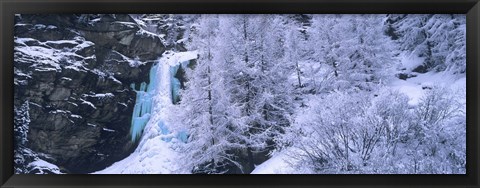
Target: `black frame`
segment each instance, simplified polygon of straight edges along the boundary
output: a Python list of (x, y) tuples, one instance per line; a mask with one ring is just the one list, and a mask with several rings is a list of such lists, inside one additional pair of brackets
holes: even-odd
[[(151, 187), (209, 187), (213, 186), (222, 187), (329, 187), (335, 186), (348, 187), (356, 186), (365, 187), (380, 186), (423, 187), (437, 187), (441, 186), (456, 187), (478, 187), (480, 171), (478, 165), (480, 161), (479, 151), (480, 133), (478, 127), (478, 108), (480, 104), (478, 100), (480, 88), (478, 84), (480, 41), (480, 4), (479, 0), (255, 0), (130, 0), (1, 0), (0, 5), (1, 18), (0, 23), (0, 31), (1, 39), (0, 56), (2, 60), (0, 64), (0, 123), (0, 186), (5, 188), (18, 187)], [(455, 13), (466, 14), (467, 18), (467, 155), (467, 175), (462, 175), (13, 175), (13, 47), (13, 36), (14, 14), (20, 13), (174, 13), (327, 13)]]

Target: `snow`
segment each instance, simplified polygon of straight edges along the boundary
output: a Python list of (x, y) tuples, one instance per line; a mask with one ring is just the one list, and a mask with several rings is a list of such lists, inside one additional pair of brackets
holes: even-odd
[(38, 40), (31, 38), (20, 38), (16, 37), (14, 41), (17, 43), (19, 43), (25, 45), (26, 45), (25, 42), (38, 41)]
[(74, 106), (78, 107), (79, 106), (75, 103), (68, 101), (67, 100), (68, 103)]
[(400, 59), (400, 63), (401, 67), (399, 68), (405, 68), (407, 72), (410, 72), (417, 67), (423, 64), (425, 58), (419, 57), (416, 55), (412, 53), (401, 53), (399, 57)]
[(255, 167), (255, 169), (250, 173), (253, 174), (290, 174), (296, 171), (291, 167), (291, 164), (290, 164), (285, 161), (289, 159), (289, 156), (284, 153), (286, 152), (280, 152), (282, 153), (277, 153), (272, 156), (271, 158), (259, 165)]
[(131, 29), (135, 29), (137, 25), (135, 23), (129, 22), (116, 21), (112, 23), (118, 23), (126, 26)]
[(180, 39), (175, 42), (177, 43), (183, 43), (188, 41), (188, 38), (182, 38), (184, 39)]
[(152, 32), (142, 29), (141, 28), (138, 32), (137, 30), (137, 34), (140, 35), (148, 35), (152, 37), (157, 37), (162, 38), (161, 36)]
[(96, 94), (92, 96), (95, 97), (102, 98), (109, 97), (113, 97), (115, 96), (111, 93), (102, 93), (100, 94)]
[(72, 79), (67, 77), (62, 77), (60, 78), (61, 80), (72, 81)]
[(97, 125), (91, 123), (87, 123), (88, 126), (97, 127)]
[(14, 74), (18, 76), (24, 76), (22, 77), (32, 78), (31, 75), (27, 74), (24, 73), (17, 69), (14, 69)]
[(101, 129), (104, 131), (110, 132), (114, 132), (116, 131), (111, 129), (105, 128)]
[(46, 26), (42, 24), (38, 24), (34, 25), (34, 28), (37, 29), (42, 29), (46, 28)]
[(124, 83), (121, 82), (113, 76), (109, 76), (109, 79), (111, 79), (115, 82), (121, 85)]
[(41, 159), (38, 159), (33, 162), (27, 165), (30, 167), (34, 167), (32, 168), (35, 169), (39, 170), (39, 173), (37, 174), (44, 174), (43, 171), (46, 170), (52, 171), (53, 173), (58, 174), (62, 174), (58, 166), (57, 166), (53, 164), (48, 162)]
[(144, 141), (146, 142), (142, 145), (145, 147), (139, 147), (136, 151), (126, 158), (118, 162), (117, 162), (103, 170), (92, 173), (95, 174), (161, 174), (186, 173), (180, 169), (176, 162), (177, 160), (176, 158), (178, 154), (171, 148), (170, 149), (170, 144), (162, 140), (161, 137), (155, 137)]
[[(34, 58), (36, 63), (31, 66), (36, 67), (38, 71), (61, 71), (61, 64), (66, 64), (65, 67), (67, 69), (72, 69), (76, 71), (84, 71), (89, 70), (83, 66), (85, 62), (81, 61), (75, 61), (75, 59), (83, 59), (85, 58), (75, 53), (68, 50), (55, 49), (48, 46), (50, 44), (66, 44), (77, 45), (74, 49), (74, 51), (78, 50), (85, 47), (93, 45), (93, 42), (85, 41), (80, 44), (74, 40), (62, 40), (41, 42), (37, 40), (30, 38), (15, 38), (16, 43), (22, 44), (22, 46), (16, 46), (15, 51), (22, 53)], [(38, 44), (38, 46), (28, 46), (24, 43), (31, 41), (36, 41)]]
[(74, 118), (76, 118), (81, 119), (82, 117), (82, 116), (74, 114), (69, 115)]
[(100, 77), (102, 77), (102, 78), (107, 76), (106, 73), (98, 69), (94, 69), (90, 71), (95, 74), (96, 74)]
[(44, 43), (47, 44), (68, 44), (75, 45), (79, 45), (79, 43), (77, 41), (73, 40), (59, 40), (55, 41), (48, 41)]
[(36, 106), (41, 108), (42, 106), (37, 103), (29, 101), (29, 104)]
[(419, 100), (423, 95), (424, 94), (424, 90), (422, 89), (421, 85), (402, 80), (398, 80), (394, 82), (391, 85), (392, 88), (397, 90), (407, 95), (410, 99), (409, 103), (410, 105), (414, 105), (418, 104)]
[(179, 52), (166, 51), (162, 56), (163, 57), (159, 60), (162, 62), (166, 62), (171, 66), (175, 66), (181, 63), (194, 59), (196, 59), (198, 55), (198, 53), (197, 51), (193, 51)]
[(311, 174), (313, 173), (309, 167), (303, 164), (292, 156), (297, 155), (299, 151), (298, 149), (290, 147), (291, 148), (285, 148), (279, 151), (274, 151), (271, 158), (259, 165), (255, 166), (255, 169), (250, 174)]
[(51, 111), (48, 113), (54, 113), (52, 114), (61, 113), (71, 113), (63, 110), (53, 110), (55, 111)]
[(44, 72), (57, 71), (57, 69), (53, 68), (39, 68), (35, 69), (35, 71), (40, 72)]
[(101, 18), (96, 18), (89, 21), (90, 24), (101, 21)]
[(94, 43), (89, 41), (86, 41), (82, 42), (83, 43), (77, 45), (75, 48), (77, 50), (83, 49), (94, 45)]
[(61, 69), (60, 65), (58, 64), (59, 60), (60, 57), (57, 57), (53, 54), (55, 54), (55, 50), (37, 46), (17, 46), (14, 50), (28, 55), (36, 58), (37, 59), (39, 64), (46, 64), (51, 66), (57, 70)]
[(70, 69), (80, 72), (86, 72), (86, 70), (89, 70), (84, 67), (82, 66), (84, 65), (76, 64), (73, 65), (70, 65), (65, 67), (65, 69)]
[(82, 101), (82, 104), (86, 104), (90, 106), (95, 109), (97, 109), (92, 103), (83, 99), (79, 99)]
[(397, 90), (407, 95), (410, 99), (409, 104), (414, 105), (418, 104), (419, 100), (425, 93), (425, 89), (430, 88), (433, 86), (437, 86), (448, 87), (455, 90), (461, 89), (462, 87), (466, 87), (466, 77), (460, 75), (455, 75), (449, 72), (437, 72), (439, 73), (432, 72), (428, 72), (423, 74), (419, 74), (415, 77), (410, 78), (406, 80), (396, 79), (392, 81), (389, 85), (392, 89)]
[(47, 28), (48, 29), (52, 30), (53, 29), (57, 29), (57, 27), (53, 25), (48, 25)]

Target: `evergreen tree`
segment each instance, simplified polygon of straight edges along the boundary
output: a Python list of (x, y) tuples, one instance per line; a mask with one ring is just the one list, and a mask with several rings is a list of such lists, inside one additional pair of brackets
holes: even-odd
[(319, 71), (318, 77), (325, 77), (324, 74), (333, 75), (335, 80), (332, 84), (332, 89), (338, 89), (342, 90), (349, 89), (372, 90), (376, 84), (381, 83), (386, 76), (390, 74), (389, 70), (391, 65), (394, 61), (392, 50), (389, 40), (383, 33), (383, 19), (375, 15), (315, 15), (313, 22), (312, 32), (317, 44), (315, 55), (317, 56), (319, 62), (327, 66), (324, 70), (329, 70), (329, 72), (323, 72)]
[(194, 40), (191, 45), (200, 53), (195, 68), (187, 70), (188, 80), (186, 84), (186, 89), (181, 92), (182, 100), (172, 111), (172, 116), (179, 120), (177, 127), (181, 129), (187, 130), (189, 137), (187, 142), (183, 149), (184, 154), (185, 167), (191, 169), (193, 173), (223, 173), (227, 171), (229, 167), (236, 166), (241, 169), (239, 164), (230, 152), (241, 147), (240, 143), (245, 142), (245, 138), (241, 128), (243, 122), (239, 117), (237, 107), (228, 100), (229, 93), (225, 88), (225, 82), (223, 82), (224, 73), (222, 69), (225, 66), (220, 58), (221, 54), (216, 51), (219, 47), (217, 42), (218, 26), (218, 15), (202, 15), (199, 21), (199, 26), (194, 34)]
[(413, 71), (423, 73), (432, 70), (443, 71), (448, 69), (455, 73), (465, 73), (466, 36), (465, 32), (466, 22), (465, 15), (449, 15), (445, 14), (425, 15), (397, 15), (393, 14), (388, 16), (388, 31), (393, 38), (399, 45), (399, 49), (424, 58), (424, 63)]

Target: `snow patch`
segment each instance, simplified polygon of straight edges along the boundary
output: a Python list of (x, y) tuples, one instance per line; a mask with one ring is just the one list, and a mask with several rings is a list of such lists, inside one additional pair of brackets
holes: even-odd
[(45, 171), (50, 171), (56, 174), (62, 174), (58, 166), (57, 166), (53, 164), (48, 162), (41, 159), (37, 159), (37, 160), (29, 164), (28, 163), (28, 167), (33, 167), (33, 170), (38, 170), (37, 174), (45, 174), (44, 170)]
[(103, 93), (101, 94), (96, 94), (92, 96), (95, 97), (102, 98), (109, 97), (113, 97), (115, 96), (111, 93)]
[(83, 99), (79, 99), (82, 101), (82, 104), (86, 104), (90, 106), (95, 109), (97, 109), (92, 103)]
[(88, 126), (97, 127), (97, 125), (91, 123), (87, 123)]
[(116, 131), (111, 129), (105, 128), (101, 129), (104, 131), (111, 132), (116, 132)]
[(294, 170), (289, 163), (285, 161), (289, 158), (285, 153), (281, 152), (283, 153), (278, 153), (274, 154), (271, 158), (259, 165), (255, 167), (255, 169), (250, 173), (253, 174), (290, 174), (294, 172)]
[(400, 61), (400, 69), (406, 69), (407, 72), (411, 72), (414, 69), (423, 64), (423, 63), (425, 59), (424, 57), (419, 57), (415, 54), (411, 53), (401, 53), (399, 57)]
[(72, 79), (67, 77), (62, 77), (60, 78), (61, 80), (72, 81)]
[(136, 151), (126, 158), (120, 161), (115, 163), (109, 167), (101, 171), (95, 172), (92, 174), (172, 174), (176, 173), (182, 174), (188, 172), (181, 171), (179, 167), (176, 163), (178, 154), (170, 147), (169, 143), (165, 142), (160, 137), (156, 137), (146, 140), (145, 139), (145, 144), (141, 147), (137, 148)]
[(193, 51), (179, 52), (166, 51), (162, 56), (162, 57), (159, 62), (166, 63), (171, 66), (176, 66), (184, 62), (195, 59), (198, 57), (198, 53), (197, 51)]
[(410, 99), (409, 104), (414, 105), (418, 104), (419, 100), (425, 93), (426, 89), (429, 89), (434, 86), (447, 87), (456, 90), (466, 87), (466, 80), (465, 75), (461, 74), (459, 75), (453, 74), (449, 72), (429, 72), (422, 74), (418, 74), (416, 77), (410, 78), (406, 80), (396, 79), (388, 85), (393, 89), (397, 90), (407, 95)]

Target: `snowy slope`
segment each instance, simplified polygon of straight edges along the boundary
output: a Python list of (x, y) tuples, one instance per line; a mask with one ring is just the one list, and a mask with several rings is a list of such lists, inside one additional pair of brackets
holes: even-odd
[(466, 78), (465, 74), (452, 74), (451, 72), (447, 71), (438, 72), (432, 71), (423, 74), (410, 72), (415, 68), (422, 64), (425, 58), (416, 57), (415, 55), (409, 55), (403, 54), (399, 57), (400, 59), (400, 63), (398, 68), (409, 74), (413, 75), (415, 76), (404, 80), (396, 78), (392, 79), (388, 85), (390, 87), (394, 90), (397, 90), (407, 95), (410, 99), (409, 104), (414, 105), (418, 104), (419, 100), (424, 94), (426, 89), (430, 89), (434, 86), (446, 87), (455, 90), (460, 90), (465, 89), (466, 85)]
[(37, 174), (47, 174), (44, 171), (50, 172), (56, 174), (62, 174), (58, 166), (55, 165), (38, 158), (38, 159), (32, 162), (26, 167), (31, 168), (33, 169), (31, 170), (37, 172)]
[(273, 155), (270, 159), (259, 165), (250, 173), (253, 174), (290, 174), (299, 173), (291, 166), (292, 165), (286, 161), (291, 161), (290, 155), (289, 157), (286, 153), (286, 151), (281, 151), (283, 152), (278, 152), (274, 154)]
[(390, 87), (395, 90), (397, 90), (407, 95), (410, 99), (409, 104), (412, 105), (418, 104), (419, 100), (424, 94), (426, 89), (436, 86), (446, 87), (455, 90), (460, 90), (466, 87), (466, 78), (464, 74), (463, 76), (453, 75), (448, 72), (440, 72), (436, 73), (432, 72), (427, 72), (429, 73), (420, 74), (416, 77), (411, 78), (406, 80), (397, 79), (390, 83)]

